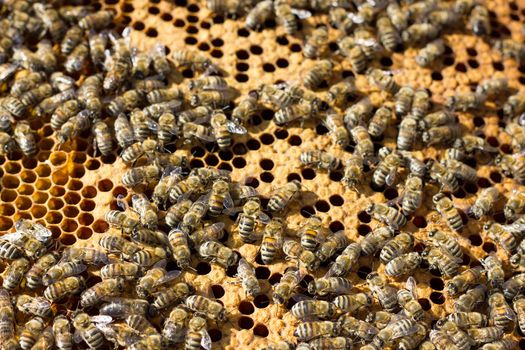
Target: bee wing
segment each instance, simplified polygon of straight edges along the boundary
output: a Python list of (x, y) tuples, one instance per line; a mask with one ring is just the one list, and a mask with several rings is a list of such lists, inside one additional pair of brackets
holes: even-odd
[(116, 203), (117, 201), (117, 206), (124, 210), (128, 210), (130, 207), (126, 200), (124, 199), (124, 195), (120, 194), (117, 196)]
[(175, 271), (170, 271), (163, 277), (159, 279), (155, 282), (153, 286), (156, 287), (160, 285), (165, 284), (177, 278), (181, 273), (182, 272), (177, 270)]
[(406, 289), (410, 292), (412, 293), (413, 297), (417, 299), (417, 283), (414, 277), (413, 276), (409, 276), (406, 282)]
[(207, 330), (206, 331), (205, 329), (201, 331), (202, 335), (201, 342), (201, 346), (206, 350), (211, 350), (212, 348), (212, 341), (210, 336)]
[(166, 56), (166, 46), (164, 45), (160, 42), (156, 42), (151, 51), (153, 55), (164, 56)]
[(91, 320), (92, 322), (97, 324), (98, 325), (100, 324), (105, 325), (110, 323), (114, 320), (113, 319), (111, 316), (105, 315), (94, 315), (96, 316), (91, 316)]
[(262, 223), (267, 224), (271, 219), (267, 214), (261, 211), (259, 211), (258, 216), (259, 219)]
[(292, 8), (291, 11), (292, 13), (302, 20), (308, 18), (312, 16), (312, 12), (308, 11), (308, 10)]
[(16, 231), (12, 233), (11, 233), (1, 236), (1, 240), (8, 241), (12, 243), (16, 243), (18, 241), (22, 238), (22, 234), (20, 232)]
[(73, 341), (77, 344), (81, 343), (83, 340), (83, 338), (81, 332), (77, 329), (75, 329), (75, 331), (73, 335)]
[(390, 170), (389, 174), (387, 175), (385, 179), (385, 184), (386, 182), (387, 186), (391, 186), (396, 182), (397, 174), (397, 168), (394, 167), (394, 168)]
[(230, 133), (243, 135), (247, 133), (247, 129), (246, 128), (231, 121), (227, 121), (226, 125), (228, 130)]
[(223, 204), (225, 209), (233, 208), (234, 206), (234, 204), (233, 199), (232, 199), (230, 194), (228, 193), (227, 193), (224, 198)]
[(226, 215), (235, 215), (237, 213), (242, 211), (243, 209), (243, 207), (241, 206), (234, 207), (236, 206), (229, 208), (227, 208), (222, 212)]
[(31, 309), (50, 308), (52, 303), (45, 298), (43, 297), (35, 297), (31, 299), (31, 301), (24, 304), (23, 305), (24, 308)]
[[(16, 64), (5, 64), (0, 74), (0, 81), (3, 81), (7, 79), (16, 72), (16, 70), (20, 67)], [(6, 67), (7, 65), (7, 69)]]
[(309, 300), (313, 300), (313, 298), (301, 293), (296, 293), (291, 296), (292, 299), (297, 302)]

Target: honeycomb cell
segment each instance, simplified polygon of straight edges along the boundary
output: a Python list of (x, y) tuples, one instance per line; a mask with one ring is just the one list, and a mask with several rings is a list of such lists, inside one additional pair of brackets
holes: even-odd
[(46, 177), (50, 175), (51, 173), (51, 168), (46, 164), (39, 164), (35, 169), (36, 174), (40, 177)]
[(274, 178), (273, 174), (270, 172), (264, 172), (260, 174), (260, 177), (261, 181), (268, 183), (269, 183), (273, 182)]
[(241, 314), (248, 315), (252, 314), (255, 310), (253, 305), (251, 302), (245, 301), (241, 301), (239, 304), (238, 309)]
[(94, 222), (92, 226), (94, 232), (98, 233), (102, 233), (106, 232), (109, 228), (109, 225), (104, 220), (100, 220), (100, 219)]
[(368, 275), (372, 271), (370, 267), (366, 266), (362, 266), (358, 269), (357, 273), (358, 277), (364, 280), (365, 280)]
[(60, 186), (53, 186), (49, 191), (52, 196), (56, 197), (60, 197), (64, 195), (66, 191), (64, 187)]
[(85, 240), (88, 239), (93, 235), (93, 231), (88, 227), (81, 227), (77, 230), (76, 235), (79, 239)]
[(70, 179), (67, 185), (67, 189), (69, 190), (76, 191), (80, 190), (83, 187), (83, 183), (79, 180), (74, 179)]
[(79, 214), (79, 210), (77, 207), (70, 205), (66, 206), (65, 206), (63, 210), (64, 215), (69, 218), (74, 218)]
[(31, 214), (27, 212), (17, 212), (13, 217), (13, 219), (15, 222), (21, 220), (31, 220)]
[(68, 204), (76, 204), (80, 202), (81, 198), (81, 197), (78, 193), (74, 192), (67, 192), (64, 197), (64, 201)]
[(245, 316), (241, 316), (238, 320), (238, 324), (239, 328), (244, 329), (250, 329), (254, 326), (254, 322), (252, 318)]
[(87, 161), (85, 165), (88, 170), (95, 170), (101, 167), (99, 166), (101, 165), (99, 161), (95, 159), (91, 159)]
[(45, 206), (41, 205), (36, 205), (36, 204), (32, 206), (31, 211), (31, 216), (32, 214), (33, 218), (38, 219), (44, 217), (47, 213), (47, 209)]
[(64, 169), (59, 170), (51, 174), (51, 179), (54, 184), (62, 186), (66, 184), (68, 180), (68, 176)]
[(211, 286), (212, 292), (215, 298), (221, 298), (224, 296), (225, 292), (223, 287), (219, 285), (213, 285)]
[(54, 239), (58, 239), (62, 233), (59, 227), (55, 226), (48, 226), (48, 228), (52, 233), (53, 240)]
[(470, 242), (473, 246), (481, 246), (483, 242), (482, 237), (476, 234), (468, 237)]
[(271, 285), (275, 285), (276, 284), (281, 280), (282, 276), (280, 273), (275, 273), (271, 275), (268, 280)]
[(316, 210), (320, 212), (327, 212), (330, 210), (330, 206), (327, 201), (321, 200), (317, 202), (316, 201), (315, 206)]
[(95, 202), (91, 200), (85, 199), (80, 202), (80, 206), (81, 210), (86, 211), (92, 211), (95, 207)]
[(13, 205), (9, 204), (5, 203), (7, 204), (1, 204), (0, 207), (0, 216), (10, 216), (14, 214), (15, 212), (15, 207), (14, 209)]
[(69, 246), (73, 245), (76, 241), (76, 239), (75, 235), (71, 234), (63, 234), (60, 238), (60, 243), (64, 245)]
[(79, 178), (83, 177), (85, 173), (85, 169), (83, 165), (77, 164), (73, 164), (72, 166), (68, 167), (68, 175), (74, 178)]
[(445, 302), (445, 298), (442, 293), (438, 292), (432, 292), (430, 295), (430, 299), (432, 303), (440, 305), (444, 303)]
[(257, 324), (253, 329), (254, 336), (255, 335), (261, 337), (267, 337), (269, 334), (268, 328), (264, 325), (262, 324)]
[(37, 177), (34, 171), (29, 170), (25, 170), (20, 173), (20, 178), (21, 178), (23, 182), (30, 183), (31, 183), (35, 182)]
[(81, 152), (72, 152), (71, 155), (71, 161), (73, 161), (75, 163), (81, 164), (85, 162), (86, 162), (87, 156), (85, 153)]
[(18, 196), (15, 201), (15, 205), (18, 210), (26, 210), (30, 208), (32, 204), (32, 202), (30, 198), (25, 196)]
[(48, 212), (45, 218), (46, 222), (49, 224), (57, 224), (61, 222), (63, 218), (62, 214), (56, 211), (51, 211), (53, 212)]
[(334, 233), (340, 231), (344, 230), (345, 227), (344, 226), (340, 221), (335, 221), (331, 223), (330, 222), (329, 227), (330, 231)]
[(16, 191), (7, 189), (3, 189), (0, 195), (0, 199), (4, 202), (12, 202), (16, 199), (17, 195)]
[(31, 195), (34, 191), (34, 187), (31, 185), (22, 184), (18, 189), (18, 193), (22, 195)]
[(61, 209), (64, 205), (64, 201), (59, 198), (50, 198), (47, 203), (49, 209), (53, 210), (57, 210)]
[(51, 150), (55, 144), (53, 140), (49, 138), (43, 138), (39, 143), (39, 149), (42, 150)]
[(261, 295), (257, 295), (254, 299), (254, 305), (259, 309), (268, 307), (270, 304), (270, 300), (268, 296), (264, 294), (259, 294)]
[(93, 223), (94, 219), (93, 215), (92, 215), (88, 213), (81, 213), (78, 218), (78, 222), (82, 225), (87, 226), (91, 225)]
[(19, 164), (15, 162), (8, 162), (4, 164), (4, 169), (6, 173), (11, 174), (16, 174), (20, 172), (21, 168), (20, 164)]
[(2, 177), (1, 184), (2, 182), (2, 187), (5, 188), (13, 189), (18, 187), (20, 183), (20, 181), (18, 178), (18, 177), (10, 175), (5, 175)]
[(198, 263), (196, 267), (197, 274), (202, 275), (206, 275), (211, 271), (211, 267), (209, 263), (202, 261)]
[(35, 186), (37, 190), (44, 190), (44, 191), (50, 188), (51, 186), (51, 181), (47, 179), (39, 179), (35, 182)]
[(36, 203), (37, 203), (41, 204), (46, 202), (49, 196), (46, 192), (35, 192), (32, 197), (33, 201)]
[(61, 151), (57, 151), (52, 153), (49, 159), (51, 163), (55, 166), (59, 166), (63, 164), (67, 161), (67, 155), (66, 153)]
[(97, 195), (97, 191), (95, 187), (91, 186), (87, 186), (82, 189), (81, 194), (84, 198), (93, 198)]

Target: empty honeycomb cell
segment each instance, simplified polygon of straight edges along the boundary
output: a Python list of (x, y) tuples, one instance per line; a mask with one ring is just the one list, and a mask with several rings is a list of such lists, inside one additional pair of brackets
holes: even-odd
[(274, 136), (270, 134), (266, 133), (265, 133), (260, 136), (260, 140), (264, 145), (268, 145), (272, 144), (275, 140)]
[(55, 172), (51, 174), (51, 179), (54, 184), (62, 186), (66, 184), (68, 180), (68, 178), (67, 174), (63, 169), (60, 170)]
[(421, 216), (416, 216), (412, 219), (412, 223), (418, 228), (424, 228), (427, 226), (427, 222), (425, 218)]
[[(275, 284), (279, 283), (282, 277), (283, 276), (279, 273), (274, 273), (269, 277), (268, 281), (271, 285), (275, 285)], [(257, 307), (257, 304), (256, 305)]]
[(79, 164), (73, 164), (72, 166), (68, 167), (68, 175), (74, 178), (79, 178), (83, 177), (85, 173), (85, 169), (83, 165)]
[(232, 166), (228, 163), (224, 162), (221, 162), (217, 168), (221, 170), (226, 170), (231, 172), (233, 170)]
[(236, 64), (236, 69), (241, 72), (243, 72), (247, 71), (250, 67), (248, 63), (242, 62), (240, 62)]
[(16, 222), (20, 220), (31, 220), (31, 214), (28, 212), (23, 211), (19, 212), (16, 212), (14, 216), (13, 215), (13, 220)]
[(209, 166), (215, 166), (219, 163), (219, 159), (213, 154), (208, 154), (205, 159), (206, 164)]
[(3, 189), (4, 188), (8, 188), (13, 189), (18, 187), (20, 183), (20, 181), (18, 177), (10, 175), (4, 175), (1, 181)]
[(254, 310), (255, 311), (254, 307), (252, 303), (248, 301), (241, 301), (239, 304), (238, 309), (241, 314), (248, 315), (253, 314)]
[(187, 45), (195, 45), (199, 42), (198, 41), (195, 37), (189, 36), (184, 39), (186, 40), (184, 40)]
[[(249, 76), (245, 74), (236, 74), (235, 77), (236, 81), (240, 82), (238, 83), (243, 83), (248, 81), (249, 80)], [(254, 124), (256, 124), (255, 122)]]
[(93, 186), (87, 186), (82, 189), (81, 194), (84, 198), (93, 198), (97, 195), (97, 191), (95, 187)]
[(51, 195), (55, 197), (59, 197), (63, 196), (66, 192), (65, 188), (61, 186), (53, 186), (49, 191)]
[(64, 207), (63, 212), (65, 216), (70, 218), (74, 218), (79, 214), (79, 210), (78, 208), (74, 206), (69, 205)]
[(67, 161), (67, 155), (65, 152), (59, 151), (57, 151), (52, 153), (49, 159), (52, 165), (57, 166), (59, 166), (63, 164)]
[(109, 192), (113, 187), (113, 182), (110, 180), (108, 179), (104, 179), (99, 181), (97, 187), (99, 191), (104, 192)]
[(297, 146), (301, 145), (302, 141), (301, 137), (300, 137), (296, 135), (291, 135), (288, 139), (288, 143), (293, 146)]
[(358, 225), (357, 230), (358, 234), (362, 236), (366, 236), (367, 234), (371, 232), (371, 230), (370, 226), (361, 224), (362, 225)]
[(92, 226), (93, 231), (97, 233), (102, 233), (106, 232), (109, 228), (109, 227), (108, 223), (103, 220), (101, 220), (99, 219), (94, 222)]
[(34, 171), (29, 170), (25, 170), (20, 173), (20, 178), (21, 178), (23, 182), (30, 183), (31, 183), (35, 182), (37, 177)]
[(41, 205), (36, 205), (36, 204), (31, 207), (31, 216), (32, 214), (33, 218), (38, 219), (44, 217), (47, 213), (47, 209), (45, 206)]
[(233, 158), (233, 154), (232, 151), (228, 150), (220, 150), (218, 154), (220, 159), (224, 161), (229, 161)]
[(358, 277), (364, 280), (365, 280), (368, 275), (372, 271), (370, 267), (366, 266), (361, 266), (357, 271), (357, 273)]
[(222, 338), (222, 332), (218, 329), (210, 329), (209, 328), (208, 333), (210, 336), (210, 340), (211, 338), (212, 342), (217, 342), (221, 340)]
[(202, 261), (198, 263), (196, 267), (197, 274), (201, 275), (205, 275), (207, 274), (211, 271), (211, 267), (209, 263)]
[(83, 187), (83, 183), (79, 180), (74, 179), (70, 179), (67, 185), (67, 189), (69, 190), (76, 191), (80, 190)]
[(344, 230), (345, 227), (344, 226), (340, 221), (334, 221), (329, 224), (329, 227), (330, 231), (334, 233), (340, 231)]
[(10, 216), (14, 214), (15, 212), (15, 207), (14, 209), (13, 205), (9, 204), (5, 203), (7, 204), (1, 204), (0, 207), (0, 216)]
[(255, 297), (254, 298), (254, 303), (255, 307), (259, 308), (259, 309), (268, 307), (270, 304), (270, 298), (265, 294), (260, 294)]
[(244, 329), (250, 329), (254, 326), (254, 322), (252, 318), (245, 316), (241, 316), (238, 320), (238, 324), (239, 328)]
[(268, 171), (272, 170), (274, 166), (274, 162), (272, 160), (268, 159), (262, 159), (259, 163), (261, 168)]
[(260, 266), (255, 268), (255, 271), (257, 279), (268, 279), (270, 275), (270, 271), (267, 267), (263, 266)]
[(37, 203), (41, 204), (46, 202), (49, 196), (47, 193), (43, 192), (35, 192), (32, 197), (33, 201), (36, 203)]
[(92, 224), (94, 220), (94, 216), (88, 213), (81, 213), (78, 217), (78, 221), (81, 225), (88, 226)]
[(121, 186), (117, 186), (113, 189), (112, 193), (115, 198), (122, 197), (126, 197), (128, 192), (126, 188)]
[(9, 160), (13, 161), (17, 161), (22, 159), (24, 155), (21, 151), (16, 150), (11, 152), (10, 152), (7, 157)]
[(316, 176), (316, 171), (310, 168), (305, 168), (301, 170), (301, 174), (304, 179), (307, 180), (311, 180), (315, 178)]
[(371, 216), (365, 211), (360, 211), (357, 216), (359, 221), (363, 222), (364, 223), (370, 223), (371, 221)]
[(495, 245), (493, 243), (489, 242), (485, 242), (482, 247), (483, 250), (488, 253), (495, 252), (497, 251), (497, 249)]
[(152, 6), (148, 8), (148, 12), (153, 15), (156, 15), (160, 13), (160, 11), (158, 7)]
[(75, 220), (69, 219), (64, 219), (61, 223), (60, 228), (65, 232), (74, 232), (78, 228), (78, 224)]
[(202, 160), (193, 158), (190, 162), (190, 167), (193, 168), (203, 168), (204, 166), (204, 164)]
[(56, 211), (51, 211), (53, 212), (48, 212), (45, 218), (46, 222), (49, 224), (57, 224), (61, 222), (63, 218), (62, 214)]
[(18, 210), (26, 210), (30, 208), (32, 203), (31, 199), (29, 197), (23, 196), (18, 196), (15, 201), (15, 205)]
[(300, 181), (302, 180), (301, 176), (299, 174), (295, 173), (292, 173), (287, 176), (287, 182), (296, 181), (294, 180)]
[(42, 150), (50, 150), (52, 149), (54, 145), (54, 141), (52, 139), (48, 138), (43, 138), (39, 143), (39, 149)]
[(46, 164), (39, 164), (35, 169), (36, 174), (40, 177), (46, 177), (50, 175), (51, 173), (51, 168)]
[(59, 198), (50, 198), (47, 203), (49, 209), (54, 210), (58, 210), (62, 208), (64, 206), (64, 202)]
[(204, 51), (209, 51), (210, 49), (210, 48), (209, 44), (208, 44), (204, 42), (202, 43), (200, 43), (197, 47), (199, 50)]
[(77, 229), (76, 236), (80, 239), (84, 240), (88, 239), (93, 235), (93, 231), (88, 227), (81, 227)]
[(315, 209), (320, 212), (327, 212), (330, 210), (330, 206), (327, 201), (321, 200), (315, 203)]
[(444, 303), (445, 302), (445, 298), (443, 294), (439, 292), (432, 292), (430, 295), (430, 299), (432, 303), (440, 305)]
[(15, 162), (7, 162), (3, 165), (6, 173), (12, 174), (16, 174), (20, 172), (21, 168), (20, 164), (19, 164)]
[(424, 311), (428, 311), (431, 310), (431, 304), (428, 299), (424, 298), (419, 298), (418, 301)]
[(186, 25), (185, 21), (181, 19), (176, 19), (173, 24), (176, 27), (182, 28), (183, 27)]
[(30, 195), (34, 192), (34, 188), (32, 185), (22, 184), (18, 189), (18, 193), (24, 195)]
[(225, 292), (223, 287), (219, 285), (213, 285), (211, 286), (212, 292), (215, 298), (221, 298), (224, 296)]
[(260, 177), (261, 181), (268, 183), (269, 183), (273, 182), (274, 178), (273, 174), (270, 172), (264, 172), (260, 174)]
[(76, 241), (76, 239), (75, 235), (71, 234), (62, 234), (60, 238), (60, 243), (64, 245), (69, 246), (73, 245)]
[(442, 279), (440, 278), (431, 278), (429, 284), (430, 282), (430, 287), (434, 290), (440, 291), (444, 289), (444, 283)]
[(71, 152), (71, 161), (73, 161), (75, 163), (81, 164), (87, 161), (87, 157), (86, 153), (80, 152)]
[(171, 14), (167, 13), (164, 13), (161, 15), (161, 19), (164, 21), (169, 22), (173, 20), (173, 16)]
[(315, 209), (311, 206), (305, 206), (301, 208), (300, 213), (303, 217), (308, 218), (315, 214)]
[(0, 230), (5, 231), (10, 229), (13, 225), (13, 221), (9, 218), (4, 216), (0, 216)]
[(338, 195), (332, 195), (329, 199), (330, 203), (335, 206), (342, 206), (344, 203), (344, 198)]
[(81, 210), (86, 211), (92, 211), (95, 207), (95, 202), (91, 200), (87, 199), (85, 199), (80, 202), (80, 206)]

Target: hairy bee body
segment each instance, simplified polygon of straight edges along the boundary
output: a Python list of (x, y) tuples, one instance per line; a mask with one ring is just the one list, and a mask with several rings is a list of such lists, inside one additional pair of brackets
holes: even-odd
[(388, 185), (392, 185), (395, 177), (391, 175), (397, 173), (397, 169), (405, 162), (401, 153), (394, 150), (394, 151), (386, 147), (382, 149), (387, 153), (377, 166), (372, 176), (371, 184), (377, 188), (380, 188), (386, 184)]
[(418, 135), (417, 131), (417, 127), (418, 121), (415, 116), (409, 114), (403, 118), (399, 126), (399, 131), (397, 139), (397, 149), (407, 151), (412, 150), (412, 149)]
[(479, 285), (470, 289), (460, 296), (458, 298), (454, 303), (454, 310), (457, 312), (469, 312), (473, 310), (476, 306), (484, 301), (487, 288), (483, 285)]
[(77, 294), (83, 290), (85, 283), (82, 277), (71, 276), (50, 285), (44, 290), (44, 296), (50, 301), (54, 301), (58, 300), (67, 295)]
[(395, 311), (398, 307), (398, 303), (397, 292), (395, 288), (388, 284), (385, 277), (380, 275), (376, 272), (371, 272), (366, 278), (369, 288), (372, 293), (386, 311), (391, 312)]
[(269, 211), (274, 212), (279, 212), (283, 210), (288, 204), (292, 198), (296, 193), (300, 191), (301, 187), (301, 183), (297, 180), (293, 180), (284, 186), (278, 189), (270, 198), (267, 207)]
[(432, 229), (428, 234), (428, 236), (433, 246), (437, 246), (448, 251), (451, 254), (456, 257), (461, 258), (463, 257), (463, 253), (461, 247), (458, 242), (455, 238), (451, 237), (443, 232), (436, 229)]
[(356, 294), (341, 295), (337, 296), (332, 300), (332, 304), (343, 311), (348, 313), (354, 315), (360, 311), (366, 309), (372, 305), (372, 298), (370, 294), (364, 293), (354, 293)]
[(452, 296), (465, 292), (468, 288), (481, 282), (481, 279), (483, 270), (480, 266), (468, 269), (459, 274), (454, 276), (446, 285), (446, 292)]
[(442, 193), (437, 193), (433, 198), (433, 202), (438, 213), (445, 219), (447, 223), (450, 228), (456, 231), (461, 231), (463, 227), (463, 222), (461, 217), (457, 209), (451, 199), (447, 197)]
[(361, 246), (357, 243), (350, 243), (338, 256), (335, 261), (330, 267), (327, 275), (334, 276), (342, 276), (346, 275), (357, 262), (361, 253)]
[(335, 336), (339, 335), (341, 326), (338, 322), (328, 321), (315, 321), (311, 322), (304, 322), (298, 325), (294, 332), (294, 336), (300, 341), (308, 341), (315, 338), (324, 337)]
[(386, 224), (393, 229), (398, 229), (405, 226), (407, 223), (407, 219), (404, 215), (394, 208), (388, 206), (384, 204), (371, 204), (367, 207), (366, 212), (373, 217), (373, 218)]
[(435, 61), (444, 54), (445, 50), (444, 43), (442, 39), (438, 39), (428, 43), (425, 47), (421, 49), (415, 59), (417, 64), (423, 67), (427, 67)]
[(15, 289), (19, 286), (23, 279), (25, 274), (30, 268), (30, 261), (22, 257), (15, 260), (7, 267), (5, 277), (4, 275), (2, 286), (6, 289), (10, 291)]
[(322, 297), (329, 295), (348, 294), (352, 287), (352, 283), (346, 278), (342, 277), (324, 277), (322, 278), (315, 279), (308, 284), (308, 292), (313, 295), (317, 295)]
[(278, 283), (273, 286), (273, 292), (272, 296), (274, 302), (280, 305), (284, 304), (290, 299), (296, 288), (302, 280), (302, 275), (298, 268), (291, 267), (286, 270), (281, 279)]
[(344, 169), (343, 173), (345, 174), (341, 180), (347, 187), (356, 187), (361, 181), (363, 174), (364, 161), (362, 156), (358, 154), (354, 154), (345, 161)]
[(324, 169), (330, 171), (336, 170), (341, 164), (339, 159), (326, 152), (322, 151), (307, 151), (301, 153), (299, 159), (301, 163), (307, 166), (312, 166), (320, 169)]
[(55, 340), (56, 347), (60, 350), (71, 350), (73, 346), (73, 335), (71, 331), (71, 326), (69, 321), (63, 314), (58, 316), (53, 319), (52, 329)]
[(80, 300), (82, 307), (86, 307), (93, 306), (97, 304), (105, 298), (110, 297), (117, 296), (124, 291), (125, 287), (124, 280), (120, 278), (111, 278), (102, 281), (96, 284), (82, 293)]
[(283, 245), (282, 249), (284, 254), (286, 255), (287, 259), (297, 259), (298, 263), (304, 266), (307, 270), (314, 271), (319, 267), (320, 261), (317, 257), (313, 251), (307, 250), (302, 247), (301, 244), (293, 240), (286, 240)]
[(223, 305), (215, 301), (210, 299), (203, 296), (194, 295), (187, 297), (184, 303), (192, 311), (204, 314), (207, 317), (213, 320), (220, 321), (224, 321), (226, 318), (226, 311)]
[(39, 258), (33, 265), (26, 274), (26, 279), (28, 288), (35, 289), (39, 286), (43, 284), (42, 278), (47, 271), (54, 265), (58, 262), (59, 258), (56, 253), (48, 253)]
[(514, 327), (514, 323), (516, 320), (516, 316), (511, 306), (506, 302), (504, 294), (500, 290), (494, 289), (489, 292), (488, 301), (487, 299), (489, 310), (489, 321), (491, 325), (505, 329), (510, 329), (510, 327)]
[[(189, 296), (194, 293), (194, 288), (190, 284), (183, 282), (179, 282), (167, 288), (161, 292), (156, 295), (151, 305), (155, 310), (161, 310), (166, 308), (178, 301), (180, 301), (187, 297), (186, 301), (190, 298), (198, 296)], [(191, 308), (192, 308), (188, 305), (187, 306)]]
[(372, 83), (382, 90), (391, 94), (394, 95), (399, 91), (400, 87), (396, 82), (393, 77), (393, 76), (379, 69), (371, 69), (367, 74), (370, 81)]
[(405, 274), (412, 272), (420, 265), (422, 259), (420, 255), (416, 252), (410, 252), (412, 253), (407, 253), (394, 258), (385, 265), (385, 274), (396, 277)]
[(423, 258), (428, 262), (431, 267), (434, 267), (440, 270), (440, 272), (446, 276), (453, 276), (457, 274), (459, 266), (460, 259), (454, 256), (447, 251), (441, 248), (433, 248), (428, 251), (423, 253)]
[(305, 301), (300, 301), (294, 305), (290, 311), (292, 315), (298, 319), (303, 319), (312, 317), (316, 317), (322, 319), (328, 319), (333, 317), (336, 313), (336, 306), (330, 302), (326, 301), (318, 300), (303, 300)]

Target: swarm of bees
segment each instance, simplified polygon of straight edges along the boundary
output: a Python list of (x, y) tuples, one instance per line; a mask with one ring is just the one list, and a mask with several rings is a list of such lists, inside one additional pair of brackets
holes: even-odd
[[(455, 93), (439, 105), (424, 87), (398, 84), (395, 71), (378, 69), (375, 60), (410, 46), (417, 48), (416, 65), (429, 68), (447, 52), (446, 30), (469, 31), (485, 40), (506, 59), (525, 60), (525, 44), (509, 38), (492, 39), (491, 12), (474, 0), (434, 1), (267, 0), (263, 1), (205, 1), (210, 11), (236, 19), (244, 16), (247, 29), (263, 30), (266, 22), (276, 19), (287, 35), (298, 35), (304, 19), (323, 13), (328, 20), (305, 34), (303, 54), (313, 64), (296, 80), (262, 85), (241, 96), (228, 82), (223, 71), (205, 53), (179, 49), (169, 54), (160, 42), (145, 52), (130, 45), (131, 28), (111, 29), (116, 14), (110, 10), (96, 10), (91, 6), (6, 0), (1, 6), (0, 75), (0, 155), (8, 156), (18, 151), (31, 158), (40, 150), (30, 121), (40, 117), (49, 122), (61, 149), (81, 135), (92, 134), (93, 155), (107, 156), (117, 151), (126, 168), (120, 181), (133, 194), (117, 198), (117, 208), (107, 212), (104, 219), (112, 229), (90, 241), (89, 247), (59, 248), (49, 228), (24, 218), (15, 223), (14, 231), (0, 236), (0, 258), (6, 264), (0, 291), (0, 349), (73, 349), (79, 342), (93, 350), (109, 346), (131, 349), (213, 349), (208, 326), (227, 324), (233, 315), (221, 302), (183, 278), (194, 273), (198, 260), (236, 271), (235, 279), (249, 299), (264, 293), (251, 257), (240, 255), (239, 245), (257, 245), (260, 264), (269, 265), (284, 260), (289, 262), (279, 281), (271, 287), (271, 301), (279, 311), (286, 307), (297, 322), (293, 339), (267, 345), (266, 350), (351, 349), (360, 344), (362, 349), (515, 349), (518, 345), (511, 335), (517, 327), (525, 334), (525, 193), (521, 185), (525, 185), (525, 95), (511, 87), (506, 79), (496, 77), (481, 81), (472, 91)], [(262, 196), (255, 188), (233, 181), (229, 171), (190, 166), (191, 155), (184, 149), (201, 142), (214, 151), (228, 150), (238, 135), (247, 135), (254, 115), (265, 107), (274, 111), (273, 121), (277, 126), (323, 124), (332, 144), (322, 149), (303, 149), (296, 162), (321, 172), (344, 172), (341, 181), (345, 189), (363, 195), (370, 189), (401, 188), (401, 195), (387, 203), (369, 202), (364, 211), (377, 225), (357, 241), (346, 230), (331, 232), (320, 216), (311, 214), (299, 227), (290, 227), (286, 217), (307, 188), (296, 178)], [(499, 107), (514, 154), (503, 153), (481, 136), (464, 133), (458, 113), (480, 114), (489, 105)], [(516, 184), (509, 199), (496, 186), (480, 190), (467, 209), (458, 207), (454, 200), (462, 185), (478, 183), (475, 156), (489, 153), (493, 165)], [(451, 308), (438, 315), (425, 309), (419, 300), (416, 271), (429, 268), (447, 280), (443, 287)], [(500, 254), (489, 253), (474, 266), (462, 266), (466, 253), (458, 237), (468, 220), (478, 220), (484, 235), (496, 244)], [(423, 242), (407, 227), (410, 217), (429, 201), (437, 226), (429, 229)], [(364, 75), (371, 89), (377, 91), (383, 99), (380, 105), (357, 89), (353, 76), (335, 81), (340, 60), (349, 62), (353, 75)], [(374, 268), (358, 286), (351, 278), (362, 258), (373, 262)], [(189, 68), (196, 76), (181, 84), (175, 83), (172, 75)], [(420, 149), (435, 148), (442, 156), (436, 159), (422, 159)], [(382, 148), (375, 147), (394, 128), (394, 142)], [(327, 42), (336, 31), (338, 50), (331, 55)], [(501, 207), (505, 221), (487, 219)], [(227, 225), (236, 244), (228, 244)]]

